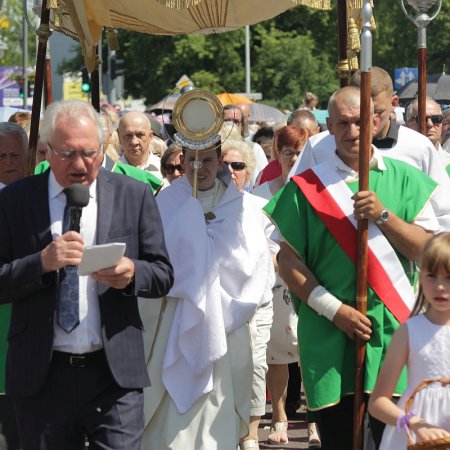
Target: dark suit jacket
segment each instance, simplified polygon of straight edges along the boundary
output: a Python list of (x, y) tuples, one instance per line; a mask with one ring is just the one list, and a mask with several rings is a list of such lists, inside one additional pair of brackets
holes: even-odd
[[(51, 359), (54, 333), (54, 318), (58, 292), (58, 272), (42, 275), (40, 251), (52, 241), (48, 200), (48, 172), (18, 181), (0, 192), (0, 303), (12, 303), (12, 317), (8, 336), (9, 346), (6, 371), (6, 392), (13, 397), (24, 397), (36, 394), (44, 383)], [(104, 348), (112, 375), (120, 386), (127, 388), (141, 388), (149, 385), (142, 338), (142, 323), (138, 311), (137, 296), (152, 298), (164, 296), (170, 289), (173, 283), (173, 271), (167, 252), (159, 213), (154, 199), (148, 186), (123, 175), (113, 174), (101, 168), (97, 179), (98, 205), (97, 244), (116, 242), (126, 242), (126, 256), (133, 260), (135, 267), (135, 284), (124, 290), (113, 289), (102, 283), (98, 283), (98, 292)]]

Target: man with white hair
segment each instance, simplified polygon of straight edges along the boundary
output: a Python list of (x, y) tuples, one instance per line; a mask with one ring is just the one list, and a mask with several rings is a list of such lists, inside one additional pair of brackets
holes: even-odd
[(18, 124), (10, 122), (2, 122), (0, 125), (0, 189), (24, 177), (26, 169), (26, 155), (28, 144), (28, 138), (23, 128)]
[[(90, 104), (79, 101), (53, 102), (47, 109), (40, 130), (40, 138), (47, 146), (47, 158), (51, 170), (24, 179), (0, 191), (0, 304), (12, 303), (6, 371), (6, 392), (13, 400), (23, 450), (84, 449), (85, 435), (93, 448), (116, 450), (139, 450), (144, 425), (143, 406), (143, 388), (150, 384), (146, 367), (142, 335), (142, 322), (138, 311), (137, 297), (150, 298), (166, 295), (173, 283), (173, 272), (164, 242), (164, 236), (157, 206), (148, 185), (103, 169), (103, 136), (101, 118)], [(108, 243), (125, 243), (124, 255), (86, 274), (80, 275), (76, 269), (85, 254), (86, 247)], [(73, 215), (76, 204), (82, 212)]]

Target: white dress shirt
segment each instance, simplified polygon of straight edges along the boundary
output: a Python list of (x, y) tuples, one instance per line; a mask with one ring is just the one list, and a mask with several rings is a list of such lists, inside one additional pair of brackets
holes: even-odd
[[(159, 157), (150, 152), (147, 160), (144, 164), (137, 166), (137, 168), (150, 172), (157, 177), (162, 180), (164, 178), (163, 177), (160, 171), (160, 166), (161, 166)], [(120, 158), (120, 162), (126, 163), (127, 164), (132, 165), (126, 158), (124, 153)]]
[[(54, 349), (60, 351), (79, 354), (95, 351), (103, 347), (101, 332), (100, 314), (97, 291), (97, 282), (88, 276), (79, 276), (79, 324), (72, 332), (67, 333), (60, 328), (57, 322), (57, 317), (55, 312), (54, 329), (55, 333), (54, 340)], [(54, 174), (50, 171), (49, 178), (49, 204), (52, 238), (56, 238), (62, 234), (62, 225), (66, 200), (63, 188), (56, 180)], [(95, 179), (89, 188), (90, 196), (88, 205), (83, 208), (80, 224), (80, 233), (83, 238), (85, 247), (94, 245), (96, 241), (97, 221), (97, 183)]]

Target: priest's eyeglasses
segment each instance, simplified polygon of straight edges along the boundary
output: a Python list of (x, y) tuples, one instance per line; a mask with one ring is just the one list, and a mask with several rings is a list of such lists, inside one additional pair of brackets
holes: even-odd
[(93, 160), (99, 153), (100, 149), (88, 149), (77, 151), (79, 150), (70, 150), (58, 151), (54, 150), (50, 143), (47, 144), (50, 149), (60, 160), (65, 161), (72, 161), (79, 157), (83, 158), (85, 160)]

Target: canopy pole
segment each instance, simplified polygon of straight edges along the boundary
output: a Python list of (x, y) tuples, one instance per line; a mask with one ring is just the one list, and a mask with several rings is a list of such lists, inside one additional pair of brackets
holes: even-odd
[(97, 55), (95, 68), (91, 74), (91, 101), (93, 106), (97, 112), (100, 112), (100, 76), (99, 67), (100, 63), (99, 50), (98, 44), (96, 50)]
[[(371, 78), (372, 56), (372, 37), (371, 28), (372, 8), (370, 0), (364, 0), (361, 12), (362, 18), (361, 47), (361, 57), (360, 126), (359, 175), (359, 191), (368, 190), (369, 184), (369, 163), (371, 152), (372, 131), (371, 114)], [(353, 450), (362, 450), (364, 442), (364, 416), (365, 412), (364, 391), (365, 358), (366, 350), (366, 341), (356, 336), (355, 377)], [(366, 316), (367, 312), (367, 275), (368, 253), (368, 219), (358, 220), (358, 246), (356, 268), (357, 272), (356, 289), (356, 307), (359, 312)]]
[(52, 80), (51, 64), (51, 60), (49, 48), (49, 43), (47, 43), (46, 53), (45, 66), (44, 92), (44, 104), (46, 108), (52, 103), (53, 103)]
[(30, 175), (34, 173), (39, 126), (44, 79), (44, 75), (47, 50), (47, 42), (52, 33), (49, 26), (50, 11), (47, 7), (47, 0), (43, 0), (41, 8), (41, 18), (40, 25), (36, 32), (38, 39), (38, 45), (36, 61), (36, 71), (34, 91), (33, 95), (32, 114), (30, 129), (30, 134), (27, 158), (27, 173)]
[(426, 27), (421, 27), (418, 31), (418, 120), (418, 130), (421, 134), (426, 135), (426, 80), (427, 76), (426, 61)]
[(345, 76), (339, 69), (340, 63), (347, 60), (347, 46), (348, 42), (347, 33), (347, 9), (346, 0), (338, 0), (337, 4), (338, 26), (338, 44), (339, 56), (338, 71), (340, 75), (340, 86), (342, 87), (347, 86), (349, 81), (348, 76)]

